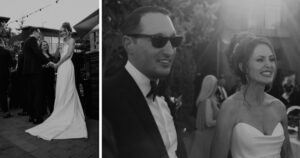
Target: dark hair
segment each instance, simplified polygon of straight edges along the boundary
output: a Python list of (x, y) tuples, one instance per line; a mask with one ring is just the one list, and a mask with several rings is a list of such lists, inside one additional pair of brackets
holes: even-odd
[(34, 27), (30, 27), (29, 31), (31, 35), (34, 31), (38, 32), (39, 28)]
[(66, 29), (67, 30), (68, 30), (71, 34), (72, 30), (71, 26), (69, 22), (65, 22), (62, 24), (62, 28)]
[(145, 6), (143, 7), (142, 7), (135, 9), (132, 13), (127, 16), (122, 24), (120, 29), (123, 35), (135, 33), (139, 33), (141, 31), (140, 22), (141, 19), (145, 14), (150, 13), (160, 13), (165, 15), (170, 16), (170, 12), (166, 9), (158, 6)]
[(44, 40), (40, 42), (40, 46), (39, 44), (40, 49), (42, 49), (42, 44), (45, 43), (47, 44), (48, 48), (47, 52), (49, 55), (49, 43), (48, 45), (47, 41)]
[[(260, 44), (264, 44), (268, 46), (276, 57), (276, 55), (274, 49), (272, 45), (268, 39), (263, 37), (258, 37), (252, 33), (246, 32), (235, 34), (231, 41), (227, 54), (230, 66), (233, 71), (240, 79), (242, 84), (246, 84), (248, 83), (247, 78), (247, 73), (248, 63), (249, 59), (253, 53), (256, 46)], [(241, 69), (240, 66), (239, 66), (241, 63)]]

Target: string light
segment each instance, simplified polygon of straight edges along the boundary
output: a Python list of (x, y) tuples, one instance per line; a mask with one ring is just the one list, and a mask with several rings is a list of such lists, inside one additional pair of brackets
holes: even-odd
[[(54, 4), (48, 4), (47, 6), (43, 7), (32, 12), (24, 16), (23, 16), (20, 18), (16, 20), (12, 21), (6, 24), (10, 24), (16, 22), (24, 22), (24, 19), (27, 18), (33, 14), (38, 13), (36, 12), (40, 12), (46, 8), (50, 7), (50, 6)], [(57, 3), (61, 0), (56, 0), (55, 3), (55, 4), (59, 4)]]

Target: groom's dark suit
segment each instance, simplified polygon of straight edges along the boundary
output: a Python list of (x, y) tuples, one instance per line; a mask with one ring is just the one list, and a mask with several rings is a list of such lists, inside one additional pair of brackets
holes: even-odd
[[(168, 154), (161, 135), (147, 103), (141, 91), (134, 80), (126, 70), (122, 69), (117, 75), (112, 78), (103, 81), (103, 113), (112, 126), (117, 146), (119, 157), (124, 158), (168, 158)], [(185, 158), (186, 154), (183, 142), (177, 130), (177, 138), (178, 144), (176, 154), (179, 158)], [(169, 106), (171, 111), (174, 109), (170, 106)]]
[(23, 51), (24, 55), (23, 66), (23, 72), (27, 93), (25, 94), (26, 96), (26, 106), (24, 107), (28, 107), (28, 111), (30, 116), (34, 119), (36, 119), (40, 122), (42, 120), (42, 116), (45, 110), (43, 106), (43, 98), (44, 92), (43, 87), (44, 81), (43, 83), (42, 69), (42, 65), (50, 61), (45, 57), (42, 55), (42, 51), (41, 50), (38, 46), (37, 39), (34, 37), (30, 37), (24, 42)]

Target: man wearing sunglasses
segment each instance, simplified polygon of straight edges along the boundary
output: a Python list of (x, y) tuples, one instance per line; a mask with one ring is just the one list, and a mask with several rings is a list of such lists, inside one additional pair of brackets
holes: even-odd
[(183, 37), (177, 35), (174, 27), (169, 15), (169, 11), (160, 7), (153, 7), (149, 6), (139, 8), (132, 12), (125, 20), (121, 28), (123, 35), (123, 44), (128, 56), (128, 60), (124, 68), (118, 74), (113, 77), (103, 81), (103, 112), (104, 116), (111, 124), (115, 139), (118, 155), (123, 158), (158, 158), (162, 157), (169, 158), (185, 158), (186, 154), (183, 142), (175, 126), (173, 119), (174, 110), (170, 103), (168, 104), (167, 96), (158, 96), (156, 86), (161, 80), (169, 75), (176, 52), (176, 47), (180, 46)]

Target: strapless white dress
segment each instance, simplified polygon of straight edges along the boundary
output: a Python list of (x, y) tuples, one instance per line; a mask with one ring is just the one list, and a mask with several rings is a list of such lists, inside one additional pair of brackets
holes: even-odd
[(285, 138), (283, 128), (281, 124), (282, 123), (278, 123), (274, 129), (271, 135), (265, 135), (260, 131), (254, 127), (246, 123), (237, 123), (233, 130), (232, 136), (231, 149), (231, 153), (233, 158), (280, 158), (280, 154), (282, 145)]
[[(26, 132), (34, 136), (36, 136), (46, 140), (59, 139), (82, 138), (87, 138), (87, 130), (85, 120), (85, 118), (81, 104), (75, 85), (75, 80), (74, 67), (70, 57), (63, 63), (58, 67), (57, 74), (56, 91), (55, 98), (54, 109), (51, 115), (41, 124), (27, 130)], [(65, 56), (68, 50), (68, 45), (64, 42), (61, 53), (61, 57)]]

